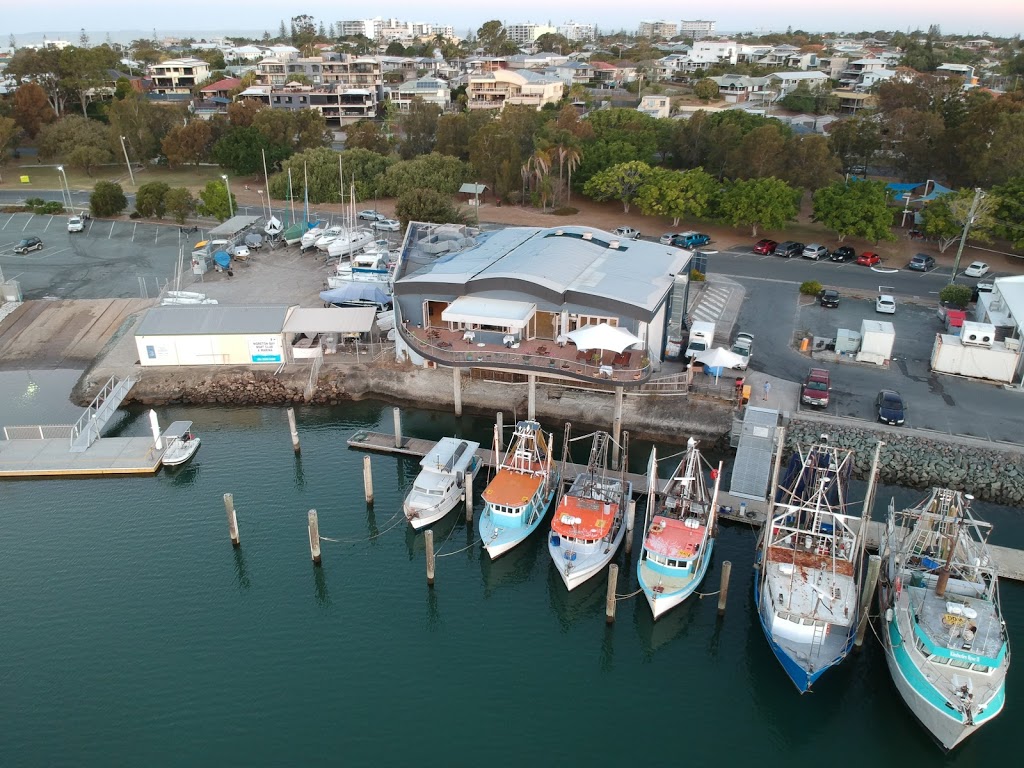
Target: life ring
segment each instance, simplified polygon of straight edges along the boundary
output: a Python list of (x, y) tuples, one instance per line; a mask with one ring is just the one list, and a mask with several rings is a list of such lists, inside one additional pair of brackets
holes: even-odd
[(665, 527), (664, 523), (659, 521), (652, 524), (650, 529), (650, 533), (654, 534), (658, 534), (664, 531)]

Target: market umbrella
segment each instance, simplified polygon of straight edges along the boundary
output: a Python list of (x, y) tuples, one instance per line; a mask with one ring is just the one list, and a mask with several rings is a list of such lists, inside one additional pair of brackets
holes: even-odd
[(641, 339), (628, 330), (610, 325), (605, 322), (595, 325), (587, 325), (566, 334), (567, 338), (575, 344), (579, 350), (588, 350), (592, 349), (611, 350), (620, 353), (634, 344), (641, 343)]
[(717, 347), (695, 356), (695, 361), (702, 363), (713, 372), (716, 378), (716, 384), (723, 368), (732, 368), (738, 365), (742, 364), (743, 360), (741, 356), (734, 353), (729, 350), (722, 347)]

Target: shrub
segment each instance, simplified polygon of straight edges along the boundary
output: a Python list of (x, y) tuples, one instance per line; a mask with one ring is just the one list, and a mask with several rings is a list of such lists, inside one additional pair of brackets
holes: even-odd
[(690, 280), (693, 282), (705, 282), (706, 278), (705, 274), (696, 269), (692, 269), (690, 273)]
[(166, 196), (170, 189), (166, 183), (157, 181), (144, 184), (137, 190), (135, 204), (138, 216), (161, 218), (166, 211)]
[(952, 305), (961, 309), (965, 308), (972, 298), (972, 291), (970, 287), (964, 285), (950, 284), (941, 289), (939, 296), (940, 300), (948, 305)]
[(562, 206), (552, 211), (553, 215), (560, 216), (567, 216), (574, 215), (579, 213), (579, 209), (569, 206)]
[(107, 181), (98, 181), (90, 197), (90, 208), (93, 215), (101, 217), (119, 215), (127, 206), (127, 201), (122, 188), (119, 184)]
[(65, 206), (62, 202), (54, 201), (44, 202), (41, 206), (37, 207), (36, 212), (43, 214), (58, 214), (64, 212)]
[(46, 201), (41, 198), (33, 197), (25, 200), (25, 205), (31, 208), (44, 205)]
[(822, 286), (819, 281), (812, 280), (806, 281), (801, 284), (799, 290), (801, 294), (809, 296), (816, 296), (822, 291)]

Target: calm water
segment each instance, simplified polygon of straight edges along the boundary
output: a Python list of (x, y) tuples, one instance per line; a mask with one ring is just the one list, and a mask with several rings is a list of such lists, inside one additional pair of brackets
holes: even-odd
[[(303, 455), (293, 456), (282, 409), (161, 409), (161, 420), (193, 419), (204, 444), (190, 466), (148, 478), (0, 482), (0, 765), (283, 765), (323, 758), (333, 763), (516, 766), (531, 762), (680, 764), (706, 759), (810, 765), (841, 748), (847, 757), (966, 766), (1004, 759), (1023, 724), (1024, 672), (1018, 662), (1011, 671), (1009, 703), (1001, 717), (946, 759), (904, 708), (890, 682), (880, 648), (870, 633), (864, 651), (828, 674), (813, 694), (799, 697), (773, 658), (757, 622), (750, 593), (754, 536), (745, 526), (723, 526), (705, 591), (716, 590), (722, 560), (734, 563), (728, 613), (719, 621), (714, 598), (690, 601), (654, 625), (643, 599), (623, 601), (614, 627), (604, 627), (604, 578), (566, 594), (539, 536), (493, 565), (477, 546), (438, 560), (436, 589), (426, 588), (422, 539), (401, 522), (400, 501), (418, 471), (417, 461), (374, 456), (375, 505), (368, 509), (362, 498), (361, 457), (344, 443), (359, 428), (391, 429), (391, 409), (376, 402), (298, 411)], [(0, 424), (72, 421), (79, 411), (63, 401), (77, 374), (0, 373)], [(405, 433), (427, 437), (458, 434), (489, 442), (489, 423), (476, 419), (412, 411), (404, 416)], [(997, 526), (995, 543), (1024, 546), (1024, 528), (1013, 509), (982, 507)], [(440, 554), (454, 553), (476, 539), (453, 514), (435, 530)], [(1004, 608), (1014, 638), (1024, 637), (1024, 587), (1003, 583)], [(323, 545), (323, 568), (315, 569), (308, 558), (307, 509), (318, 508)], [(243, 544), (236, 552), (229, 543), (221, 495), (234, 492)], [(621, 555), (620, 593), (635, 590), (634, 564)], [(125, 414), (119, 428), (124, 435), (145, 433), (143, 414)], [(912, 501), (917, 493), (884, 488), (879, 507), (895, 492), (899, 503)], [(634, 446), (633, 464), (643, 465), (647, 447)]]

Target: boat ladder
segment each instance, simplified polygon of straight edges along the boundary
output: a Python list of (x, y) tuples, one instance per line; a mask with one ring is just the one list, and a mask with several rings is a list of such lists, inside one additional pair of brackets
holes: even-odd
[(811, 654), (816, 655), (820, 652), (826, 636), (827, 634), (827, 623), (815, 621), (812, 638), (811, 649)]

